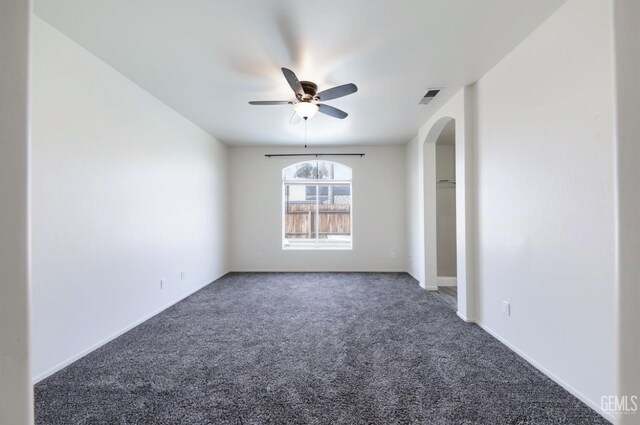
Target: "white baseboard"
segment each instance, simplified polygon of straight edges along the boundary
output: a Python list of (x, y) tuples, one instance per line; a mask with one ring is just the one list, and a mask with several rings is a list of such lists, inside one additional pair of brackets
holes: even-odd
[[(601, 410), (601, 407), (598, 402), (592, 401), (570, 385), (555, 375), (543, 366), (523, 352), (514, 346), (501, 336), (479, 321), (470, 321), (470, 323), (475, 323), (484, 330), (537, 369), (573, 395), (599, 414), (604, 418), (612, 423), (616, 423), (616, 418), (611, 413)], [(463, 315), (459, 313), (457, 314), (466, 321)]]
[(449, 287), (456, 287), (457, 285), (457, 277), (437, 277), (436, 282), (438, 287), (442, 286)]
[(457, 311), (456, 314), (464, 321), (468, 323), (472, 323), (474, 324), (476, 323), (475, 320), (469, 318), (463, 315), (461, 312)]
[(314, 270), (316, 269), (295, 270), (273, 269), (239, 269), (235, 270), (232, 270), (228, 273), (405, 273), (410, 274), (404, 270), (374, 269), (372, 270), (332, 270), (322, 269)]
[(112, 334), (106, 338), (80, 352), (37, 376), (32, 379), (32, 383), (35, 384), (61, 370), (72, 363), (123, 334), (149, 319), (155, 316), (175, 304), (224, 276), (230, 272), (223, 272), (223, 273), (213, 279), (213, 280), (201, 285), (173, 300), (167, 304), (145, 316), (124, 327), (124, 328)]
[(426, 289), (428, 291), (438, 291), (438, 287), (436, 286), (427, 286), (422, 288)]

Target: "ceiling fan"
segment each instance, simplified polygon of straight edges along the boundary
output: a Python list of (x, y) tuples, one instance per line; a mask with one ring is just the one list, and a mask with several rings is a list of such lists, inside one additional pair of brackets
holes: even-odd
[(319, 92), (316, 84), (309, 81), (299, 81), (295, 73), (288, 69), (283, 67), (282, 71), (286, 79), (296, 96), (296, 101), (250, 101), (249, 104), (254, 105), (293, 105), (296, 114), (305, 120), (312, 117), (317, 111), (336, 118), (343, 119), (349, 115), (346, 112), (331, 106), (319, 103), (318, 102), (339, 98), (357, 92), (358, 88), (355, 84), (351, 83), (338, 86)]

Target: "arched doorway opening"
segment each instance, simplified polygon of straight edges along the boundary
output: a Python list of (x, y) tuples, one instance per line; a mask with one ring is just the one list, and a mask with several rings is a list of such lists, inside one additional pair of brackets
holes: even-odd
[(464, 207), (459, 204), (459, 199), (465, 199), (458, 194), (457, 175), (458, 167), (465, 165), (459, 163), (460, 157), (457, 153), (456, 122), (454, 118), (446, 116), (436, 121), (429, 131), (424, 141), (423, 150), (424, 195), (425, 289), (432, 291), (458, 312), (458, 270), (460, 266), (458, 259), (458, 238), (465, 235), (459, 233), (460, 224), (457, 219), (459, 209)]
[(435, 162), (436, 170), (436, 252), (437, 260), (436, 264), (437, 276), (436, 284), (438, 288), (437, 293), (440, 298), (457, 311), (457, 268), (456, 235), (456, 195), (455, 150), (455, 121), (450, 119), (442, 130), (436, 142), (435, 152), (436, 156)]

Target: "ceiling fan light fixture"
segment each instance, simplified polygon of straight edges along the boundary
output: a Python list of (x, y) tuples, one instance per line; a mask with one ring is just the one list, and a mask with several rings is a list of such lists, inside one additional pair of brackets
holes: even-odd
[(294, 105), (294, 109), (297, 115), (305, 120), (314, 116), (317, 111), (318, 111), (319, 107), (317, 104), (309, 102), (300, 102)]
[(314, 116), (318, 112), (334, 118), (343, 119), (347, 117), (347, 113), (339, 109), (323, 103), (319, 104), (314, 102), (322, 102), (346, 96), (354, 93), (358, 91), (357, 85), (351, 83), (345, 84), (328, 89), (317, 93), (317, 85), (309, 81), (300, 81), (297, 77), (294, 72), (286, 68), (282, 68), (283, 75), (296, 96), (296, 101), (250, 101), (249, 104), (254, 105), (293, 105), (294, 111), (294, 116), (298, 116), (306, 120)]

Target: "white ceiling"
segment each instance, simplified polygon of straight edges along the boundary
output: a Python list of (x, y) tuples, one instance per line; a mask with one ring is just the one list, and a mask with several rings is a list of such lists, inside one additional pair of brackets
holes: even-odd
[[(230, 146), (300, 145), (304, 137), (304, 123), (290, 124), (291, 106), (249, 106), (248, 100), (293, 100), (293, 93), (279, 70), (283, 66), (294, 70), (300, 79), (317, 82), (320, 90), (352, 81), (360, 90), (351, 96), (326, 102), (349, 113), (349, 118), (340, 120), (319, 114), (308, 121), (308, 140), (311, 145), (355, 145), (404, 144), (413, 137), (422, 123), (461, 87), (477, 80), (555, 11), (565, 0), (305, 0), (121, 0), (99, 1), (75, 0), (35, 0), (36, 14), (177, 111)], [(417, 105), (420, 99), (432, 86), (445, 88), (429, 106)]]

